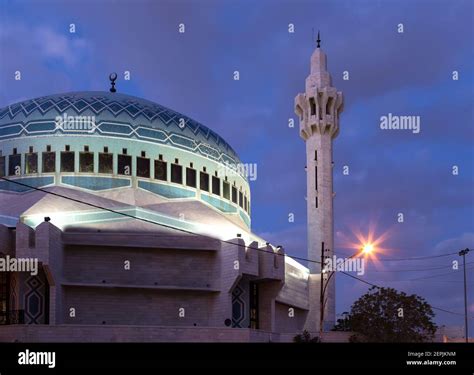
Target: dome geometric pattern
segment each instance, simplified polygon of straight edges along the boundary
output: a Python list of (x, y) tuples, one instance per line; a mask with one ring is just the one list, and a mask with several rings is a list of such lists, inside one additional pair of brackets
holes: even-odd
[(229, 144), (219, 135), (203, 125), (182, 114), (147, 100), (123, 94), (103, 92), (74, 92), (64, 94), (52, 95), (33, 99), (14, 104), (0, 109), (0, 139), (6, 139), (18, 137), (24, 135), (41, 135), (61, 133), (68, 134), (68, 130), (60, 129), (56, 126), (55, 121), (56, 116), (61, 116), (65, 113), (69, 116), (95, 116), (95, 127), (92, 131), (74, 132), (78, 133), (121, 137), (141, 139), (169, 145), (197, 153), (217, 161), (234, 165), (240, 162), (238, 156)]

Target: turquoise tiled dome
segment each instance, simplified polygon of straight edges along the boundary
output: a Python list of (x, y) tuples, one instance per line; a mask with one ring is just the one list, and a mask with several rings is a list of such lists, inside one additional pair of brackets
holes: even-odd
[[(69, 131), (56, 127), (55, 118), (65, 113), (69, 116), (95, 116), (95, 124), (94, 135), (121, 137), (151, 141), (172, 146), (190, 151), (223, 163), (235, 164), (240, 162), (238, 156), (229, 144), (220, 136), (205, 126), (184, 115), (155, 103), (138, 97), (116, 93), (102, 92), (75, 92), (45, 96), (10, 105), (0, 110), (0, 140), (15, 138), (22, 136), (67, 133)], [(88, 130), (83, 134), (92, 134)]]

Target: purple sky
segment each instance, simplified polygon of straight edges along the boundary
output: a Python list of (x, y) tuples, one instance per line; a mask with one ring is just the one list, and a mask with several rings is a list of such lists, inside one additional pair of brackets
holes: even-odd
[[(341, 131), (334, 144), (335, 233), (336, 253), (351, 254), (347, 241), (356, 242), (355, 231), (367, 235), (372, 224), (376, 236), (390, 232), (383, 245), (387, 252), (379, 257), (407, 258), (447, 253), (474, 246), (474, 181), (473, 120), (474, 76), (473, 1), (452, 0), (370, 1), (357, 0), (341, 1), (243, 1), (38, 1), (1, 1), (0, 15), (0, 106), (33, 97), (61, 92), (84, 90), (108, 90), (108, 73), (119, 72), (118, 91), (143, 97), (184, 113), (218, 132), (233, 146), (243, 161), (258, 164), (258, 178), (252, 185), (252, 225), (255, 232), (277, 244), (284, 245), (288, 254), (306, 257), (305, 152), (297, 128), (288, 128), (288, 118), (296, 118), (293, 111), (294, 96), (304, 90), (304, 81), (309, 72), (309, 61), (314, 45), (311, 40), (313, 27), (321, 30), (322, 47), (327, 54), (334, 85), (344, 92), (346, 103), (341, 119)], [(363, 279), (424, 296), (434, 306), (463, 313), (462, 277), (460, 272), (449, 274), (451, 262), (460, 257), (454, 256), (418, 261), (372, 263)], [(421, 133), (380, 130), (379, 117), (388, 113), (421, 116)], [(368, 289), (365, 285), (341, 275), (337, 277), (338, 312), (347, 311), (354, 300)], [(464, 317), (437, 312), (437, 323), (461, 326)], [(474, 315), (473, 263), (468, 266), (470, 314)], [(131, 81), (121, 80), (124, 69), (131, 71)], [(185, 23), (186, 33), (178, 34), (178, 23)], [(19, 69), (23, 80), (15, 82), (13, 73)], [(396, 222), (399, 211), (405, 215), (405, 223)], [(295, 24), (295, 34), (288, 34), (288, 23)], [(348, 82), (341, 78), (345, 69), (351, 74)], [(459, 166), (459, 175), (452, 176), (452, 165)], [(295, 223), (288, 223), (288, 213), (295, 213)], [(349, 177), (342, 174), (344, 164), (350, 167)], [(234, 70), (240, 71), (240, 81), (233, 81)], [(76, 25), (76, 34), (68, 33), (71, 22)], [(452, 80), (453, 70), (459, 71), (459, 81)], [(404, 34), (396, 32), (399, 23), (404, 24)], [(408, 270), (443, 267), (425, 272)], [(474, 263), (474, 252), (467, 260)]]

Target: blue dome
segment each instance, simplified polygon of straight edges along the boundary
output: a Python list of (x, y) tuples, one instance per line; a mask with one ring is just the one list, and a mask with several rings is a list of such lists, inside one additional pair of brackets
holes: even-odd
[[(169, 145), (196, 153), (219, 162), (234, 165), (240, 162), (238, 156), (229, 144), (220, 136), (205, 126), (184, 115), (155, 103), (144, 99), (128, 95), (97, 91), (99, 92), (75, 92), (45, 96), (10, 105), (0, 110), (0, 140), (15, 138), (22, 136), (68, 133), (55, 125), (56, 116), (95, 116), (95, 124), (94, 135), (121, 137), (144, 140)], [(92, 134), (88, 130), (83, 134)]]

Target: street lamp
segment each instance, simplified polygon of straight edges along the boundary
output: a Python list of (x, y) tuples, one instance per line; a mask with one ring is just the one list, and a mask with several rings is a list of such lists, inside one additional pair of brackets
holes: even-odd
[(468, 328), (467, 307), (467, 293), (466, 272), (466, 261), (465, 256), (469, 253), (470, 249), (466, 248), (467, 249), (461, 250), (458, 255), (463, 257), (464, 281), (464, 294), (465, 322), (465, 340), (467, 344), (469, 342), (468, 335)]
[[(335, 271), (329, 271), (324, 268), (324, 256), (322, 256), (321, 271), (321, 286), (323, 283), (325, 273), (330, 273), (324, 285), (321, 289), (320, 308), (320, 324), (319, 328), (320, 334), (320, 341), (322, 336), (323, 330), (324, 313), (325, 305), (326, 301), (325, 296), (326, 289), (332, 276), (335, 274)], [(353, 258), (359, 255), (368, 255), (372, 253), (375, 249), (372, 243), (369, 242), (362, 245), (358, 251), (349, 257), (345, 259), (341, 266), (343, 266), (348, 260)]]

